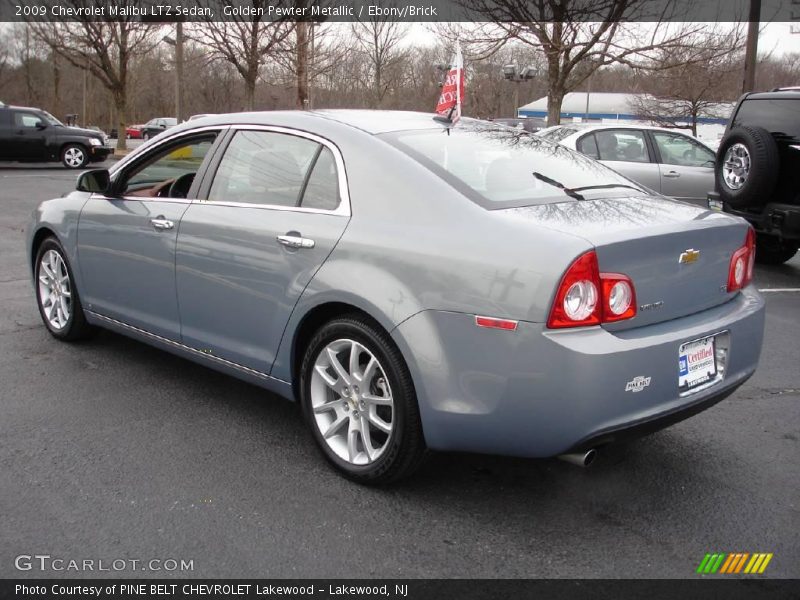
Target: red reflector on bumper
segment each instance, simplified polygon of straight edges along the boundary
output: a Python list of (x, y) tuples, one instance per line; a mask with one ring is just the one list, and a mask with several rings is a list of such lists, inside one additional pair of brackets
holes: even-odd
[(475, 322), (477, 326), (481, 327), (515, 331), (517, 327), (518, 321), (481, 316), (475, 316)]

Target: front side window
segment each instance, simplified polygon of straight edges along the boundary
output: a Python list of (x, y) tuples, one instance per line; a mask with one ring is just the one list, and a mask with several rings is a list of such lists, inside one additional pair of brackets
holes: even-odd
[(597, 160), (600, 158), (596, 140), (594, 134), (588, 134), (580, 139), (577, 144), (577, 150), (588, 156)]
[(652, 134), (661, 157), (661, 163), (671, 165), (701, 167), (713, 167), (715, 162), (715, 154), (695, 140), (683, 135), (664, 132), (653, 132)]
[(265, 131), (238, 131), (226, 150), (213, 181), (209, 196), (209, 201), (230, 202), (279, 206), (301, 206), (310, 208), (333, 209), (338, 205), (337, 178), (335, 164), (331, 151), (315, 141), (294, 135)]
[(595, 137), (600, 160), (611, 161), (640, 162), (645, 163), (650, 161), (643, 132), (638, 130), (604, 130), (595, 132)]
[(586, 156), (543, 138), (508, 128), (464, 120), (453, 128), (395, 132), (382, 137), (435, 173), (469, 198), (487, 209), (505, 208), (561, 202), (575, 198), (575, 194), (609, 193), (609, 188), (619, 187), (628, 188), (645, 193), (637, 184)]
[(120, 193), (127, 196), (148, 197), (165, 197), (186, 198), (192, 183), (214, 141), (216, 134), (208, 134), (161, 149), (123, 174)]
[(28, 128), (36, 128), (37, 126), (46, 124), (43, 118), (35, 113), (25, 112), (14, 112), (14, 122), (17, 127)]

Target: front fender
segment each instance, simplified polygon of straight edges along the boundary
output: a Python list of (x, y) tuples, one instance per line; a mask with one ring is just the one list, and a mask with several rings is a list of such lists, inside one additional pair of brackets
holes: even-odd
[(74, 192), (63, 197), (44, 201), (37, 206), (26, 229), (26, 252), (32, 280), (34, 276), (35, 245), (44, 231), (52, 233), (58, 240), (65, 252), (71, 266), (76, 285), (80, 290), (82, 284), (77, 251), (78, 227), (81, 210), (89, 197), (88, 193)]

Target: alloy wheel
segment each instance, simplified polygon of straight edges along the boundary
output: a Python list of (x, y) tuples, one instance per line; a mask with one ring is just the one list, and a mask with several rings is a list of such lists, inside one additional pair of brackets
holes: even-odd
[(747, 180), (752, 164), (750, 153), (745, 145), (740, 143), (733, 144), (726, 152), (723, 163), (723, 175), (726, 185), (733, 190), (738, 190), (742, 188)]
[(338, 339), (326, 345), (319, 353), (315, 361), (310, 384), (310, 395), (314, 421), (326, 444), (341, 459), (353, 465), (369, 465), (378, 460), (389, 445), (394, 428), (394, 405), (390, 386), (384, 370), (376, 356), (362, 344), (350, 339)]
[(43, 254), (39, 264), (38, 283), (39, 298), (45, 317), (52, 328), (56, 330), (61, 330), (68, 324), (72, 310), (72, 292), (71, 283), (65, 262), (58, 252), (51, 249)]
[(85, 157), (84, 152), (80, 149), (76, 147), (70, 147), (65, 151), (64, 156), (64, 160), (69, 167), (75, 168), (79, 167), (84, 163)]

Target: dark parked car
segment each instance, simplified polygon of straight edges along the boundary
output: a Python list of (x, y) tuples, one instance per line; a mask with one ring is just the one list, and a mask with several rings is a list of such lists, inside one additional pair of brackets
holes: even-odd
[(140, 126), (140, 137), (145, 140), (147, 140), (157, 135), (167, 129), (176, 126), (178, 123), (176, 118), (155, 118)]
[(744, 218), (752, 224), (757, 233), (757, 261), (771, 264), (780, 264), (792, 258), (800, 246), (800, 89), (786, 88), (767, 92), (746, 94), (739, 100), (717, 153), (715, 176), (715, 192), (709, 195), (709, 206)]
[(10, 106), (2, 105), (0, 109), (0, 160), (26, 162), (43, 162), (59, 160), (68, 168), (83, 168), (87, 163), (102, 161), (112, 152), (111, 148), (105, 146), (102, 132), (66, 126), (47, 112), (37, 108)]

